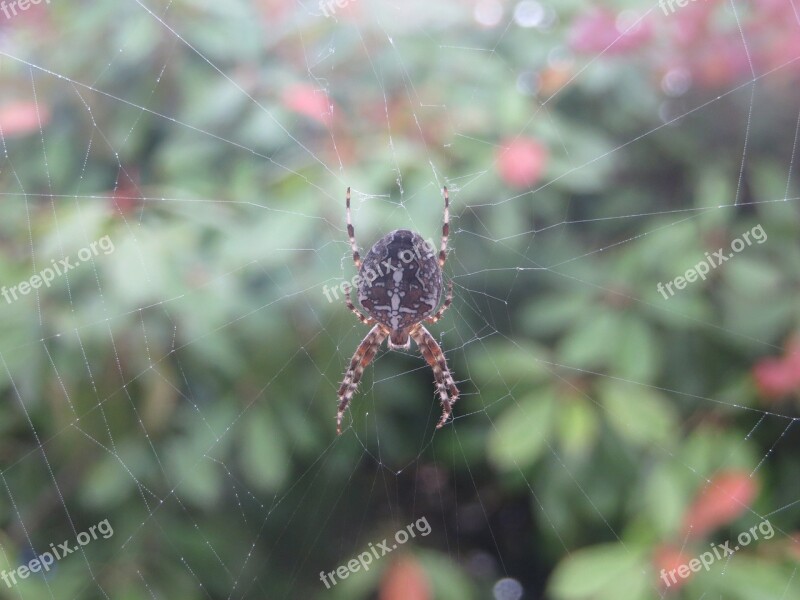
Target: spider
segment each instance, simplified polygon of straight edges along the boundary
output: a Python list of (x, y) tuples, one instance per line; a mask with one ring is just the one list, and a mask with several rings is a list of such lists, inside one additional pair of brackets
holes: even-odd
[(345, 294), (347, 308), (364, 324), (373, 327), (360, 344), (350, 362), (338, 392), (337, 434), (341, 434), (342, 417), (356, 390), (364, 370), (372, 360), (386, 338), (390, 349), (409, 349), (413, 339), (433, 372), (443, 411), (436, 428), (441, 428), (450, 416), (459, 393), (441, 348), (422, 322), (436, 323), (452, 303), (452, 281), (449, 285), (447, 297), (438, 311), (436, 309), (442, 297), (442, 269), (446, 261), (449, 230), (449, 198), (447, 187), (443, 188), (444, 210), (441, 245), (437, 260), (434, 248), (415, 232), (403, 229), (392, 231), (377, 241), (362, 261), (359, 253), (351, 218), (350, 191), (348, 186), (346, 197), (347, 228), (355, 265), (359, 273), (352, 283), (357, 286), (358, 300), (369, 316), (363, 315), (351, 302), (349, 285)]

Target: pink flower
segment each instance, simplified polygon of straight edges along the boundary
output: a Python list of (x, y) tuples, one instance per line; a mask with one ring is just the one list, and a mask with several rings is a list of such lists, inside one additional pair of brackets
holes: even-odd
[(705, 0), (693, 2), (684, 7), (680, 7), (676, 12), (670, 15), (668, 23), (670, 39), (677, 45), (684, 47), (698, 43), (703, 43), (711, 34), (711, 22), (721, 0)]
[[(735, 25), (716, 18), (724, 3), (720, 0), (706, 0), (691, 3), (674, 14), (668, 24), (668, 38), (672, 47), (667, 49), (667, 65), (678, 64), (691, 72), (692, 78), (699, 86), (712, 89), (725, 88), (744, 82), (767, 71), (781, 67), (800, 56), (800, 27), (790, 2), (782, 0), (754, 0), (755, 6), (751, 14), (742, 23), (743, 33)], [(796, 62), (790, 64), (784, 72), (791, 77), (800, 70), (800, 64)]]
[(769, 19), (781, 21), (788, 18), (796, 19), (792, 3), (785, 0), (754, 0), (755, 5), (754, 10), (755, 14), (763, 16)]
[(752, 371), (757, 388), (763, 397), (773, 399), (780, 398), (800, 389), (800, 340), (796, 339), (788, 343), (786, 354), (779, 358), (766, 358), (758, 362)]
[(687, 511), (684, 518), (684, 533), (690, 533), (694, 537), (702, 537), (721, 526), (728, 524), (745, 512), (757, 495), (758, 487), (756, 483), (747, 472), (731, 470), (717, 474), (694, 501)]
[(697, 55), (693, 62), (693, 69), (694, 77), (699, 84), (707, 88), (727, 87), (741, 81), (751, 78), (752, 74), (746, 49), (738, 33), (713, 38), (707, 41), (701, 49), (691, 51)]
[(417, 559), (410, 554), (399, 558), (392, 563), (384, 574), (380, 586), (379, 596), (380, 600), (432, 600), (433, 594), (426, 573)]
[(547, 148), (538, 141), (528, 138), (519, 138), (502, 144), (502, 148), (498, 150), (496, 158), (498, 172), (502, 180), (509, 186), (519, 188), (529, 188), (541, 179), (545, 169), (549, 155)]
[(623, 26), (618, 23), (619, 17), (607, 9), (595, 9), (577, 18), (573, 23), (569, 34), (570, 46), (577, 52), (589, 54), (595, 54), (605, 51), (605, 54), (627, 54), (647, 44), (652, 38), (652, 28), (647, 21), (639, 22), (636, 26), (629, 28), (633, 21)]
[(323, 125), (330, 125), (332, 118), (334, 108), (325, 91), (306, 84), (297, 84), (291, 86), (285, 90), (282, 96), (282, 100), (285, 107), (294, 112), (302, 115), (314, 120)]
[(667, 588), (677, 590), (689, 579), (676, 576), (674, 583), (669, 573), (676, 570), (683, 565), (687, 565), (693, 557), (682, 553), (675, 547), (668, 545), (663, 545), (656, 548), (653, 560), (655, 566), (655, 570), (659, 573), (665, 572), (668, 585), (659, 574), (659, 585), (662, 589)]
[(759, 57), (759, 66), (764, 71), (781, 68), (796, 72), (800, 70), (800, 66), (797, 61), (790, 63), (793, 59), (800, 57), (800, 23), (790, 21), (784, 24), (784, 31), (773, 25), (765, 25), (765, 29), (770, 29), (769, 33), (764, 35), (764, 44)]
[(757, 386), (762, 396), (769, 398), (779, 398), (784, 396), (791, 392), (796, 385), (795, 377), (785, 366), (784, 361), (780, 359), (769, 358), (761, 361), (753, 368), (753, 374)]
[(116, 187), (111, 193), (114, 206), (119, 214), (123, 216), (128, 214), (141, 207), (143, 200), (143, 193), (139, 187), (140, 178), (139, 173), (139, 169), (135, 166), (130, 166), (120, 170), (118, 177), (118, 182)]
[(291, 11), (291, 5), (282, 0), (255, 0), (259, 10), (263, 15), (265, 27), (274, 27), (278, 24), (286, 19), (289, 15)]
[(4, 136), (19, 136), (39, 131), (39, 118), (41, 118), (42, 128), (50, 121), (50, 111), (46, 106), (39, 104), (37, 115), (37, 105), (33, 102), (13, 102), (0, 106), (0, 127)]

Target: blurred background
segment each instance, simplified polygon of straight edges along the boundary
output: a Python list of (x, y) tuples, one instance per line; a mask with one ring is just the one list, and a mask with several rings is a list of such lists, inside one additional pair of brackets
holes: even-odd
[[(0, 484), (0, 569), (7, 574), (107, 518), (114, 535), (93, 539), (43, 572), (0, 584), (0, 599), (472, 599), (633, 600), (657, 598), (787, 599), (800, 597), (800, 335), (800, 141), (800, 10), (791, 0), (712, 0), (678, 3), (464, 0), (210, 1), (4, 1), (0, 7)], [(392, 229), (408, 228), (439, 241), (443, 184), (450, 188), (452, 222), (445, 278), (454, 284), (454, 305), (432, 329), (463, 392), (450, 423), (441, 430), (432, 373), (416, 350), (378, 353), (335, 436), (336, 393), (344, 371), (367, 328), (324, 292), (355, 276), (345, 227), (344, 192), (353, 186), (353, 219), (362, 253)], [(422, 518), (431, 528), (330, 586), (320, 579)], [(737, 552), (674, 582), (661, 575), (754, 528), (762, 534)], [(733, 255), (701, 280), (674, 282), (719, 249)], [(751, 231), (750, 243), (729, 249)]]

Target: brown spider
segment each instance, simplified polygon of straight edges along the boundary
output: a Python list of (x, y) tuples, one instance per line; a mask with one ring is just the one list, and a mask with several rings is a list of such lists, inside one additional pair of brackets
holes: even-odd
[(355, 265), (359, 272), (353, 283), (357, 286), (359, 302), (370, 316), (365, 316), (351, 303), (349, 286), (346, 291), (346, 306), (366, 325), (374, 325), (357, 349), (350, 363), (338, 392), (337, 434), (341, 434), (342, 416), (355, 392), (364, 370), (375, 356), (383, 341), (387, 338), (389, 349), (409, 349), (413, 338), (433, 372), (443, 411), (442, 416), (436, 428), (441, 428), (451, 414), (453, 405), (460, 395), (440, 346), (422, 323), (436, 323), (452, 303), (452, 282), (450, 282), (447, 296), (440, 309), (436, 310), (442, 295), (442, 269), (446, 260), (449, 231), (449, 196), (446, 186), (444, 190), (444, 211), (441, 246), (437, 261), (434, 249), (418, 234), (409, 230), (395, 230), (378, 240), (362, 261), (359, 254), (350, 209), (350, 190), (348, 186), (346, 200), (347, 227)]

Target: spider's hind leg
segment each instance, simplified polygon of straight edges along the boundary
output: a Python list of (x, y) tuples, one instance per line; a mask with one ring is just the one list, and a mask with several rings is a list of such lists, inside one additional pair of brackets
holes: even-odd
[(386, 329), (381, 324), (377, 324), (370, 331), (360, 344), (352, 358), (343, 380), (338, 391), (337, 434), (341, 434), (341, 423), (343, 415), (358, 386), (364, 370), (374, 357), (387, 335)]
[(443, 409), (442, 417), (436, 427), (438, 429), (444, 425), (452, 413), (452, 407), (459, 398), (459, 391), (447, 365), (445, 357), (439, 345), (427, 329), (420, 324), (413, 328), (410, 335), (420, 349), (421, 353), (433, 371), (437, 389)]

